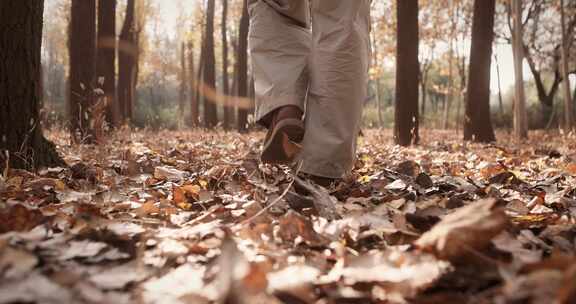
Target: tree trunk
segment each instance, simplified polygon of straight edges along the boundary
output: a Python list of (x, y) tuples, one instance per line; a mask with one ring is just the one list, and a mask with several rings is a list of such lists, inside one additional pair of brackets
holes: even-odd
[(228, 0), (222, 0), (222, 19), (221, 23), (222, 45), (222, 73), (223, 85), (222, 92), (224, 96), (224, 128), (228, 129), (232, 128), (233, 124), (233, 107), (228, 104), (228, 95), (230, 95), (230, 89), (228, 71), (229, 66), (228, 45), (227, 19), (228, 17)]
[(205, 56), (204, 48), (203, 47), (200, 55), (200, 59), (198, 68), (197, 83), (196, 88), (197, 86), (196, 95), (196, 99), (198, 102), (197, 108), (198, 112), (198, 126), (205, 125), (204, 119), (202, 114), (200, 110), (201, 106), (200, 102), (204, 99), (203, 84), (204, 84), (203, 77), (204, 72), (205, 64), (204, 60)]
[(99, 0), (98, 5), (98, 54), (97, 77), (98, 81), (103, 80), (102, 86), (107, 102), (106, 118), (108, 123), (115, 127), (121, 126), (120, 115), (120, 110), (116, 101), (116, 0)]
[(450, 41), (449, 52), (449, 59), (448, 82), (448, 89), (446, 102), (444, 107), (443, 120), (443, 129), (448, 129), (449, 127), (450, 110), (454, 100), (454, 58), (453, 41)]
[(90, 126), (91, 120), (91, 116), (90, 111), (94, 104), (94, 89), (96, 54), (96, 0), (72, 0), (69, 33), (69, 46), (70, 66), (69, 74), (70, 80), (69, 93), (71, 128), (71, 132), (72, 136), (76, 142), (89, 143), (93, 143), (95, 139), (93, 131)]
[(571, 97), (571, 93), (569, 77), (569, 52), (567, 40), (567, 35), (565, 17), (565, 13), (564, 0), (560, 0), (561, 23), (562, 35), (562, 43), (561, 47), (562, 59), (562, 71), (564, 82), (563, 80), (564, 102), (564, 122), (563, 126), (565, 131), (571, 131), (574, 127), (574, 111), (572, 102)]
[[(247, 51), (249, 23), (248, 7), (247, 0), (244, 0), (241, 19), (240, 19), (238, 43), (237, 65), (237, 85), (238, 97), (248, 97), (248, 62)], [(248, 109), (244, 108), (238, 108), (238, 131), (243, 132), (247, 132), (248, 118)]]
[[(204, 51), (203, 74), (203, 82), (202, 84), (203, 90), (215, 92), (216, 84), (216, 75), (214, 32), (215, 0), (207, 0), (206, 20), (206, 24), (204, 40)], [(213, 94), (203, 94), (204, 118), (205, 128), (215, 128), (218, 122), (217, 111), (217, 105), (215, 100)]]
[(194, 48), (192, 43), (190, 43), (189, 51), (190, 79), (191, 80), (190, 85), (190, 122), (192, 127), (199, 127), (199, 88), (198, 86), (201, 76), (202, 54), (200, 54), (198, 65), (198, 71), (195, 71), (194, 54)]
[[(381, 93), (380, 86), (380, 78), (381, 76), (378, 70), (379, 60), (379, 52), (378, 45), (376, 37), (376, 31), (372, 31), (371, 35), (372, 53), (372, 60), (371, 64), (376, 71), (375, 76), (373, 80), (374, 89), (376, 98), (375, 99), (378, 118), (378, 127), (381, 128), (383, 127), (382, 110), (381, 98), (380, 93)], [(375, 22), (374, 18), (371, 22)]]
[(521, 0), (512, 0), (512, 8), (514, 28), (513, 31), (513, 50), (515, 74), (515, 88), (514, 111), (514, 134), (517, 139), (523, 139), (528, 137), (527, 122), (526, 103), (523, 74), (524, 45), (523, 40), (522, 17), (522, 4)]
[(495, 0), (475, 0), (474, 5), (474, 13), (472, 29), (472, 42), (471, 49), (466, 104), (464, 128), (464, 139), (480, 142), (492, 142), (496, 140), (492, 126), (490, 111), (490, 76), (492, 49), (494, 34)]
[(397, 0), (397, 18), (398, 22), (397, 33), (397, 41), (396, 86), (395, 132), (395, 140), (397, 144), (404, 146), (408, 146), (412, 144), (417, 144), (419, 140), (419, 115), (418, 111), (419, 93), (417, 89), (415, 91), (414, 86), (418, 84), (419, 70), (418, 51), (419, 47), (418, 8), (418, 0)]
[[(533, 59), (526, 46), (524, 44), (522, 48), (523, 52), (523, 55), (526, 59), (531, 72), (534, 79), (534, 83), (536, 87), (538, 95), (539, 101), (543, 107), (550, 109), (553, 107), (554, 100), (562, 79), (561, 74), (557, 68), (555, 69), (552, 84), (548, 90), (546, 89), (542, 75), (542, 71), (537, 69), (536, 64)], [(555, 57), (553, 66), (559, 66), (559, 64), (556, 60), (560, 60)]]
[(572, 100), (574, 104), (575, 101), (576, 103), (576, 86), (575, 86)]
[(134, 55), (131, 68), (132, 72), (130, 76), (130, 94), (128, 99), (127, 110), (127, 117), (131, 122), (133, 119), (133, 115), (136, 99), (136, 90), (138, 79), (139, 72), (140, 52), (140, 34), (143, 29), (136, 24), (133, 36)]
[(0, 76), (0, 169), (5, 170), (6, 163), (12, 168), (32, 169), (51, 166), (65, 166), (64, 162), (58, 155), (53, 144), (44, 138), (39, 119), (40, 87), (40, 78), (41, 52), (44, 0), (20, 0), (18, 1), (0, 1)]
[[(456, 33), (458, 23), (459, 11), (457, 7), (455, 7), (455, 2), (451, 1), (451, 9), (452, 14), (451, 21), (451, 28), (449, 40), (449, 54), (448, 89), (448, 96), (447, 103), (444, 109), (443, 125), (443, 129), (448, 129), (450, 122), (450, 111), (454, 103), (455, 99), (455, 82), (454, 63), (456, 59), (455, 52), (455, 43), (457, 32)], [(456, 124), (455, 124), (457, 129), (457, 122)]]
[(377, 108), (378, 122), (378, 126), (379, 128), (383, 128), (384, 124), (383, 119), (382, 106), (381, 93), (380, 82), (380, 78), (376, 78), (375, 81), (375, 89)]
[(504, 111), (503, 100), (501, 84), (501, 78), (500, 67), (497, 54), (494, 54), (494, 58), (496, 67), (497, 80), (498, 88), (498, 93), (499, 109), (500, 117), (503, 122), (504, 115)]
[(421, 98), (421, 115), (424, 116), (426, 112), (427, 94), (426, 89), (427, 91), (427, 73), (428, 73), (425, 68), (422, 74), (420, 82)]
[(119, 55), (118, 92), (118, 100), (122, 122), (125, 123), (129, 122), (132, 117), (131, 113), (131, 109), (133, 102), (133, 86), (135, 74), (135, 67), (138, 54), (138, 47), (136, 43), (135, 16), (135, 0), (128, 0), (127, 4), (125, 17), (119, 38)]
[(180, 78), (181, 84), (180, 82), (179, 101), (179, 115), (178, 120), (179, 118), (178, 125), (179, 129), (182, 129), (184, 125), (184, 110), (187, 97), (189, 80), (188, 82), (188, 68), (186, 54), (187, 50), (185, 42), (181, 42), (181, 59), (180, 74), (181, 72)]
[(460, 126), (463, 125), (461, 115), (462, 105), (466, 103), (466, 93), (465, 95), (467, 85), (466, 64), (466, 56), (462, 56), (459, 66), (459, 72), (461, 81), (460, 86), (459, 94), (458, 95), (460, 100), (458, 101), (457, 105), (456, 126), (456, 130), (459, 131), (460, 130)]

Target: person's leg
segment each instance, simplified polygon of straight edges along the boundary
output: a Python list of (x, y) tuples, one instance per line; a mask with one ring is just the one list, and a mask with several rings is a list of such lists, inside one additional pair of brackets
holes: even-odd
[(310, 66), (311, 81), (306, 112), (306, 133), (304, 137), (301, 158), (303, 162), (302, 172), (316, 176), (331, 178), (340, 178), (352, 168), (355, 158), (357, 137), (359, 132), (362, 108), (367, 93), (368, 71), (370, 52), (369, 32), (370, 28), (370, 0), (313, 0), (312, 5), (313, 48)]
[(309, 81), (308, 74), (308, 65), (311, 43), (311, 34), (309, 28), (309, 0), (249, 0), (250, 23), (249, 40), (249, 45), (255, 82), (256, 108), (256, 120), (262, 125), (270, 129), (266, 138), (262, 154), (262, 160), (267, 163), (289, 163), (295, 155), (295, 145), (290, 149), (291, 141), (298, 142), (302, 140), (304, 129), (301, 120)]
[(309, 58), (311, 42), (311, 35), (307, 21), (309, 17), (308, 0), (250, 0), (250, 20), (249, 45), (255, 82), (256, 106), (256, 120), (268, 128), (271, 115), (276, 110), (284, 106), (292, 106), (303, 111), (308, 84), (308, 75), (307, 66)]

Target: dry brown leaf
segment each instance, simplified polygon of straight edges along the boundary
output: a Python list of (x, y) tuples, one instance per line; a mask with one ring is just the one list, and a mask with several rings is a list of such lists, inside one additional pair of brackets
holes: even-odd
[(213, 299), (214, 291), (207, 288), (204, 282), (204, 276), (206, 271), (206, 267), (197, 267), (190, 264), (184, 264), (166, 274), (159, 278), (154, 278), (149, 280), (143, 284), (143, 299), (145, 303), (188, 303), (181, 300), (192, 296), (196, 297)]
[(17, 205), (0, 210), (0, 234), (12, 231), (28, 231), (42, 223), (46, 219), (39, 210), (30, 209), (22, 205), (19, 204)]
[(386, 293), (397, 294), (401, 297), (412, 297), (418, 292), (432, 285), (443, 274), (450, 269), (449, 263), (439, 260), (432, 255), (424, 254), (416, 254), (412, 252), (392, 251), (380, 252), (366, 255), (353, 259), (344, 267), (338, 265), (327, 275), (318, 281), (324, 283), (337, 282), (342, 280), (348, 285), (352, 285), (362, 283), (376, 283), (384, 289)]
[(35, 191), (50, 190), (64, 191), (66, 187), (66, 185), (62, 181), (58, 179), (48, 178), (39, 178), (41, 179), (36, 179), (28, 182), (24, 184), (24, 188), (30, 188)]
[(576, 163), (571, 163), (567, 165), (566, 164), (565, 171), (568, 173), (572, 175), (576, 176)]
[(146, 217), (152, 214), (156, 214), (160, 212), (160, 209), (155, 205), (157, 204), (153, 201), (147, 201), (141, 206), (135, 210), (135, 215), (141, 218)]
[(298, 177), (295, 177), (295, 182), (299, 185), (307, 190), (311, 194), (314, 199), (314, 204), (317, 211), (320, 216), (330, 220), (336, 219), (340, 217), (338, 214), (335, 206), (337, 202), (335, 198), (331, 196), (329, 192), (325, 188), (316, 186)]
[(293, 211), (290, 211), (279, 220), (279, 229), (278, 234), (281, 239), (288, 243), (292, 243), (300, 239), (312, 246), (322, 246), (327, 244), (327, 240), (316, 232), (311, 221), (303, 216)]
[(314, 299), (314, 295), (313, 290), (314, 284), (318, 279), (321, 274), (319, 270), (313, 267), (304, 265), (293, 265), (279, 271), (269, 273), (268, 275), (269, 291), (281, 298), (288, 296), (299, 300), (305, 303), (312, 303)]
[(74, 241), (68, 242), (66, 248), (62, 248), (58, 257), (58, 259), (62, 261), (69, 260), (77, 258), (88, 258), (93, 257), (97, 255), (101, 252), (107, 247), (107, 243), (88, 241), (90, 240), (85, 240), (81, 241)]
[(177, 186), (173, 186), (173, 201), (177, 204), (188, 203), (199, 200), (201, 190), (200, 186), (194, 185), (185, 185), (181, 187)]
[(52, 281), (43, 275), (33, 271), (30, 275), (23, 280), (15, 281), (3, 281), (0, 285), (0, 303), (45, 303), (49, 304), (64, 303), (74, 303), (71, 292), (71, 291)]
[(488, 199), (475, 202), (467, 206), (463, 207), (448, 215), (440, 222), (416, 241), (415, 245), (423, 251), (430, 252), (443, 259), (453, 260), (468, 254), (475, 250), (481, 250), (488, 245), (493, 238), (505, 229), (508, 221), (503, 208), (499, 207), (497, 201), (492, 199)]
[(8, 279), (21, 278), (25, 276), (32, 271), (38, 263), (38, 258), (34, 255), (26, 251), (15, 249), (11, 247), (4, 247), (0, 244), (0, 273), (3, 278)]
[(160, 167), (156, 167), (154, 171), (154, 178), (160, 180), (165, 180), (178, 182), (183, 180), (185, 176), (185, 172), (171, 167), (162, 166)]
[(146, 277), (146, 273), (137, 267), (136, 263), (128, 263), (120, 266), (107, 269), (90, 276), (89, 280), (98, 287), (103, 290), (119, 290), (124, 289), (126, 285), (142, 280)]

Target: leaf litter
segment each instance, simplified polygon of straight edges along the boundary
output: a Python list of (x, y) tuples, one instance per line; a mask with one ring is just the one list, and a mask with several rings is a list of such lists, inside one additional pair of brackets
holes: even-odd
[[(401, 303), (576, 303), (576, 141), (573, 135), (563, 137), (548, 133), (535, 133), (530, 142), (518, 143), (508, 139), (488, 146), (461, 142), (450, 132), (429, 131), (422, 146), (405, 148), (392, 145), (388, 131), (368, 131), (361, 140), (359, 158), (351, 175), (327, 190), (297, 176), (288, 168), (262, 165), (258, 161), (258, 148), (263, 134), (242, 135), (222, 132), (138, 132), (127, 134), (120, 132), (105, 144), (96, 146), (67, 146), (65, 134), (51, 133), (71, 167), (46, 169), (35, 173), (12, 169), (0, 177), (0, 303)], [(308, 193), (294, 191), (294, 184)]]

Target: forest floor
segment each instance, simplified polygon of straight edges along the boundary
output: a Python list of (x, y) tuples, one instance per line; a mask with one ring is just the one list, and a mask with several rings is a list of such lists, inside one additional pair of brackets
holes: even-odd
[[(576, 137), (547, 133), (532, 133), (530, 141), (519, 143), (502, 133), (497, 144), (485, 145), (463, 143), (456, 132), (424, 131), (422, 145), (405, 149), (393, 145), (389, 131), (367, 131), (361, 139), (358, 162), (352, 174), (337, 186), (326, 190), (294, 177), (290, 169), (261, 165), (257, 157), (263, 133), (241, 134), (218, 132), (131, 132), (124, 129), (107, 142), (94, 146), (70, 146), (64, 132), (50, 132), (50, 138), (56, 142), (71, 168), (52, 168), (35, 173), (11, 169), (0, 177), (0, 303), (406, 303), (576, 303)], [(298, 194), (288, 187), (295, 183), (309, 190), (309, 195)]]

